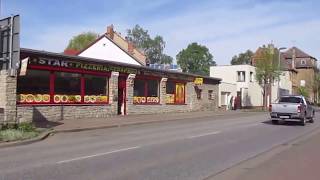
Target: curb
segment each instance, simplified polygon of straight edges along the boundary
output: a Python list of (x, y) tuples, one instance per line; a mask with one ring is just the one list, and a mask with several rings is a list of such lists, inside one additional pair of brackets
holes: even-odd
[(38, 136), (31, 139), (17, 141), (9, 142), (0, 143), (0, 148), (10, 147), (15, 146), (25, 145), (40, 141), (44, 140), (45, 139), (54, 132), (52, 130), (48, 130), (50, 131), (46, 131), (39, 134), (41, 135), (38, 135)]

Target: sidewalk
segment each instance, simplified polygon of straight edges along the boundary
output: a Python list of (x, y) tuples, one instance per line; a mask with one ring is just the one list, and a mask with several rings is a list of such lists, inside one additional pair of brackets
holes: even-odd
[(84, 130), (98, 129), (116, 127), (130, 125), (150, 123), (168, 121), (181, 120), (192, 119), (196, 120), (197, 118), (201, 118), (210, 117), (213, 119), (223, 116), (232, 117), (236, 117), (242, 114), (249, 114), (247, 113), (253, 114), (262, 113), (260, 112), (256, 112), (234, 111), (223, 111), (225, 112), (220, 111), (216, 112), (208, 111), (203, 111), (199, 112), (195, 112), (173, 113), (162, 114), (142, 115), (136, 115), (118, 116), (106, 118), (77, 119), (69, 120), (65, 120), (57, 122), (46, 122), (46, 127), (51, 127), (56, 132), (72, 132)]

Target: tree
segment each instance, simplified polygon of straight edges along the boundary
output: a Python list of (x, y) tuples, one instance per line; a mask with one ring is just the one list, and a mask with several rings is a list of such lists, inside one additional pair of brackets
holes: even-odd
[(267, 89), (271, 89), (271, 85), (274, 81), (279, 79), (280, 74), (279, 63), (278, 52), (275, 51), (275, 48), (271, 48), (267, 47), (268, 48), (264, 48), (262, 52), (260, 58), (255, 61), (256, 71), (256, 75), (255, 77), (261, 86), (263, 90), (263, 105), (266, 109), (267, 103)]
[(85, 48), (91, 43), (97, 39), (98, 35), (97, 33), (91, 32), (85, 32), (73, 37), (72, 38), (69, 42), (68, 47), (67, 45), (66, 49), (78, 50), (79, 51)]
[(251, 63), (251, 59), (253, 55), (253, 52), (250, 50), (245, 51), (247, 52), (241, 53), (237, 56), (238, 55), (233, 56), (231, 61), (231, 65), (249, 64)]
[(182, 68), (183, 72), (187, 72), (202, 75), (209, 75), (209, 67), (211, 66), (215, 66), (217, 62), (213, 61), (213, 57), (208, 48), (204, 46), (200, 45), (196, 43), (192, 43), (188, 45), (186, 49), (181, 50), (176, 56), (177, 62), (180, 66)]
[(309, 95), (308, 91), (304, 86), (303, 88), (302, 86), (298, 88), (298, 94), (303, 96), (307, 98), (309, 97)]
[(173, 58), (167, 55), (163, 52), (166, 44), (162, 36), (157, 35), (152, 39), (147, 30), (145, 30), (141, 27), (139, 25), (135, 25), (135, 27), (127, 30), (127, 39), (135, 44), (135, 46), (144, 52), (151, 64), (157, 63), (160, 64), (171, 64), (173, 60)]
[(320, 90), (320, 73), (318, 68), (315, 68), (315, 73), (313, 77), (312, 86), (313, 93), (314, 97), (312, 98), (314, 98), (314, 102), (317, 103), (318, 103), (318, 99)]

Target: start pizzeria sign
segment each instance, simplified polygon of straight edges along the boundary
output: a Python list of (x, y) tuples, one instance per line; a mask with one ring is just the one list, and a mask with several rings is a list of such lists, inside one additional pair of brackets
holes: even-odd
[(135, 69), (126, 67), (114, 66), (108, 65), (96, 64), (80, 62), (65, 60), (56, 59), (42, 58), (31, 58), (31, 61), (30, 59), (29, 64), (34, 65), (38, 65), (56, 67), (66, 68), (75, 69), (79, 69), (91, 71), (108, 72), (112, 72), (112, 71), (116, 72), (132, 74), (138, 74), (138, 71)]

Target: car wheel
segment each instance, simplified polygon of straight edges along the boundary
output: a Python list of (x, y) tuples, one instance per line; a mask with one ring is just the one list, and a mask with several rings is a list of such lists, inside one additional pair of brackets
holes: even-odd
[(307, 125), (306, 124), (306, 116), (302, 117), (304, 118), (301, 118), (300, 124), (303, 126)]
[(279, 121), (277, 120), (272, 120), (272, 124), (279, 124)]
[(313, 110), (313, 113), (311, 117), (309, 122), (312, 123), (314, 123), (314, 119), (315, 113)]

